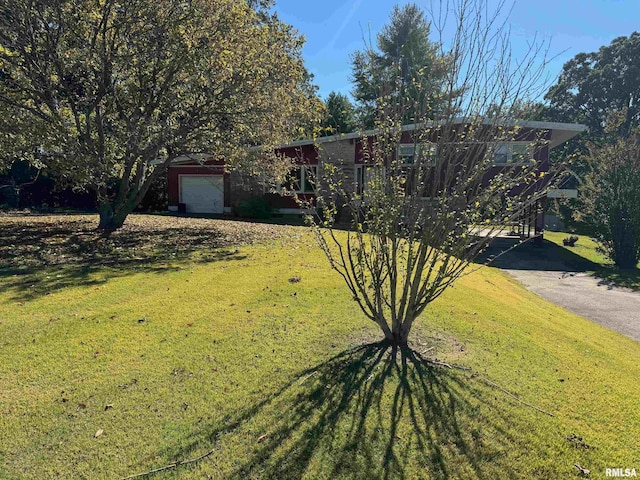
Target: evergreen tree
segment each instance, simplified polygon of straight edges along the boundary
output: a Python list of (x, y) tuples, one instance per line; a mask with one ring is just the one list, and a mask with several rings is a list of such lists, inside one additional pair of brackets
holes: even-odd
[(416, 4), (409, 4), (402, 7), (395, 6), (389, 22), (377, 36), (377, 48), (370, 46), (364, 50), (355, 52), (352, 58), (353, 80), (354, 86), (353, 95), (356, 100), (360, 121), (367, 127), (373, 127), (379, 102), (383, 98), (400, 104), (405, 112), (404, 122), (414, 122), (419, 111), (422, 116), (427, 110), (437, 110), (442, 103), (442, 85), (445, 78), (447, 61), (443, 56), (439, 55), (439, 45), (429, 40), (430, 25), (426, 20), (423, 12)]
[(323, 126), (325, 133), (329, 134), (348, 133), (357, 130), (357, 125), (354, 107), (347, 96), (336, 92), (331, 92), (328, 96), (325, 102), (326, 110), (326, 114), (323, 122)]

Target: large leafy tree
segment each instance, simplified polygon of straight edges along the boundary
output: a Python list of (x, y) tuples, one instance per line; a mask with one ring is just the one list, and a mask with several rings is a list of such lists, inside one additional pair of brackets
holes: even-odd
[(323, 122), (323, 127), (326, 133), (332, 134), (353, 132), (357, 127), (357, 122), (353, 105), (347, 96), (336, 92), (331, 92), (325, 101), (326, 112)]
[[(581, 187), (580, 208), (576, 213), (578, 220), (588, 225), (608, 257), (621, 269), (634, 269), (640, 259), (640, 132), (637, 128), (628, 135), (597, 144), (591, 142), (588, 146), (588, 153), (585, 157), (587, 172)], [(628, 120), (628, 113), (624, 111), (611, 113), (607, 122), (606, 132), (618, 131), (621, 124)]]
[(3, 0), (0, 15), (0, 103), (31, 126), (31, 141), (45, 149), (53, 165), (79, 186), (94, 190), (98, 197), (101, 230), (118, 229), (155, 180), (177, 156), (204, 152), (225, 159), (230, 168), (245, 168), (251, 172), (261, 171), (260, 157), (248, 158), (246, 145), (281, 143), (301, 134), (300, 125), (309, 125), (316, 118), (319, 103), (301, 59), (302, 38), (290, 27), (267, 13), (268, 1), (237, 2), (232, 0), (90, 0)]
[(550, 113), (556, 120), (585, 123), (593, 136), (605, 135), (605, 127), (608, 115), (612, 112), (625, 110), (626, 117), (619, 127), (618, 133), (624, 136), (640, 123), (640, 33), (634, 32), (629, 36), (616, 38), (608, 45), (602, 47), (596, 52), (578, 54), (564, 65), (562, 72), (556, 84), (550, 88), (545, 97), (550, 103)]
[[(572, 162), (571, 170), (574, 174), (568, 185), (574, 188), (583, 182), (587, 176), (593, 175), (594, 167), (593, 155), (597, 145), (604, 148), (602, 152), (605, 156), (611, 154), (611, 148), (620, 148), (619, 139), (625, 139), (640, 123), (640, 33), (634, 32), (629, 36), (616, 38), (608, 45), (604, 45), (597, 52), (581, 53), (565, 64), (556, 84), (549, 89), (544, 98), (550, 103), (544, 114), (547, 120), (585, 123), (589, 128), (589, 137), (584, 135), (573, 139), (553, 154), (555, 158), (570, 158)], [(586, 195), (595, 195), (596, 191), (583, 184), (579, 199), (562, 202), (556, 207), (567, 221), (576, 222), (579, 228), (593, 228), (593, 222), (583, 223), (588, 218), (593, 219), (593, 207)], [(615, 128), (609, 128), (608, 117), (613, 114), (618, 118)], [(625, 113), (621, 118), (619, 112)]]
[(362, 123), (368, 127), (373, 126), (379, 100), (385, 96), (404, 106), (405, 122), (414, 122), (419, 111), (423, 115), (426, 107), (436, 110), (444, 104), (439, 98), (442, 93), (447, 61), (439, 52), (439, 45), (429, 39), (430, 25), (426, 20), (423, 12), (416, 4), (408, 4), (401, 7), (395, 5), (389, 22), (377, 36), (376, 45), (370, 45), (364, 50), (355, 52), (352, 58), (353, 97), (356, 100)]

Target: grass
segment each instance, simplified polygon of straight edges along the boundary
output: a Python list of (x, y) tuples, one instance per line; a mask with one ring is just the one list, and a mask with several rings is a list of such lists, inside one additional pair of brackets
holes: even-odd
[[(0, 478), (120, 478), (214, 451), (198, 463), (158, 474), (156, 478), (284, 479), (385, 478), (576, 478), (575, 462), (591, 470), (591, 478), (604, 478), (605, 467), (638, 467), (640, 444), (640, 392), (637, 387), (640, 344), (569, 313), (534, 296), (495, 269), (484, 268), (464, 278), (429, 308), (413, 334), (415, 352), (395, 361), (377, 341), (381, 335), (363, 316), (304, 229), (278, 226), (276, 233), (251, 224), (237, 226), (246, 233), (214, 244), (202, 243), (205, 237), (219, 238), (229, 223), (203, 220), (197, 227), (201, 233), (184, 254), (163, 251), (162, 243), (147, 251), (143, 226), (131, 227), (121, 237), (130, 238), (132, 229), (140, 233), (131, 247), (150, 261), (118, 261), (117, 249), (123, 238), (95, 240), (94, 262), (106, 261), (105, 267), (94, 266), (82, 255), (67, 263), (50, 260), (36, 269), (38, 253), (22, 249), (21, 268), (10, 267), (11, 247), (1, 250), (5, 263), (0, 270)], [(420, 354), (467, 366), (555, 416), (551, 418), (520, 403), (469, 372), (429, 367)], [(45, 233), (38, 238), (42, 249), (53, 249), (46, 222), (65, 223), (60, 217), (49, 219), (2, 219), (4, 232), (20, 224)], [(173, 218), (132, 218), (132, 224), (149, 223), (159, 233), (175, 227)], [(186, 237), (192, 227), (181, 225)], [(66, 254), (61, 246), (54, 256)]]
[(590, 237), (583, 235), (579, 235), (579, 239), (574, 247), (565, 247), (562, 240), (568, 237), (571, 233), (555, 232), (545, 232), (545, 238), (562, 248), (567, 257), (571, 257), (578, 256), (582, 267), (596, 277), (608, 284), (630, 288), (636, 290), (640, 290), (640, 263), (636, 269), (629, 271), (619, 270), (608, 257), (598, 250), (598, 244)]

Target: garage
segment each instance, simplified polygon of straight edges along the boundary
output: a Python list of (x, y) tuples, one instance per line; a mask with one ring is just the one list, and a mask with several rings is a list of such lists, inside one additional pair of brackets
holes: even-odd
[(180, 203), (184, 204), (187, 213), (197, 213), (222, 214), (224, 210), (224, 184), (222, 175), (180, 175)]

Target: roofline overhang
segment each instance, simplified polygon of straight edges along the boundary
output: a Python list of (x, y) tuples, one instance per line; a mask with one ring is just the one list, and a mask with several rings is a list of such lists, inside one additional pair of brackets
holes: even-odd
[[(495, 124), (504, 127), (511, 127), (528, 128), (552, 131), (552, 137), (550, 141), (550, 148), (554, 148), (581, 133), (588, 130), (587, 126), (582, 124), (539, 121), (535, 121), (505, 120), (496, 122), (489, 118), (482, 121), (483, 124), (489, 125)], [(356, 139), (375, 135), (380, 133), (382, 129), (370, 129), (368, 130), (360, 131), (342, 134), (297, 140), (289, 143), (276, 145), (275, 149), (288, 148), (309, 145)], [(400, 128), (402, 132), (437, 126), (436, 122), (423, 122), (404, 125)], [(458, 117), (451, 122), (454, 124), (461, 124), (468, 123), (472, 121), (463, 117)], [(249, 151), (258, 151), (266, 147), (259, 146), (249, 147)]]
[[(587, 131), (588, 127), (582, 124), (540, 121), (529, 121), (509, 120), (497, 121), (487, 118), (482, 123), (486, 125), (496, 124), (497, 126), (508, 127), (528, 128), (551, 131), (551, 137), (549, 141), (549, 149), (555, 148), (583, 132)], [(255, 146), (247, 148), (249, 152), (257, 152), (267, 148), (276, 149), (291, 148), (357, 139), (376, 135), (380, 133), (382, 129), (371, 129), (355, 132), (298, 140), (288, 143), (269, 147), (263, 146)], [(214, 155), (198, 154), (196, 155), (182, 155), (174, 159), (169, 163), (174, 164), (186, 163), (196, 161), (202, 161)], [(404, 125), (400, 128), (402, 132), (437, 126), (436, 122), (423, 122)], [(452, 123), (457, 124), (469, 123), (471, 120), (460, 117), (454, 119)], [(164, 160), (155, 160), (150, 163), (154, 165), (162, 164)]]

